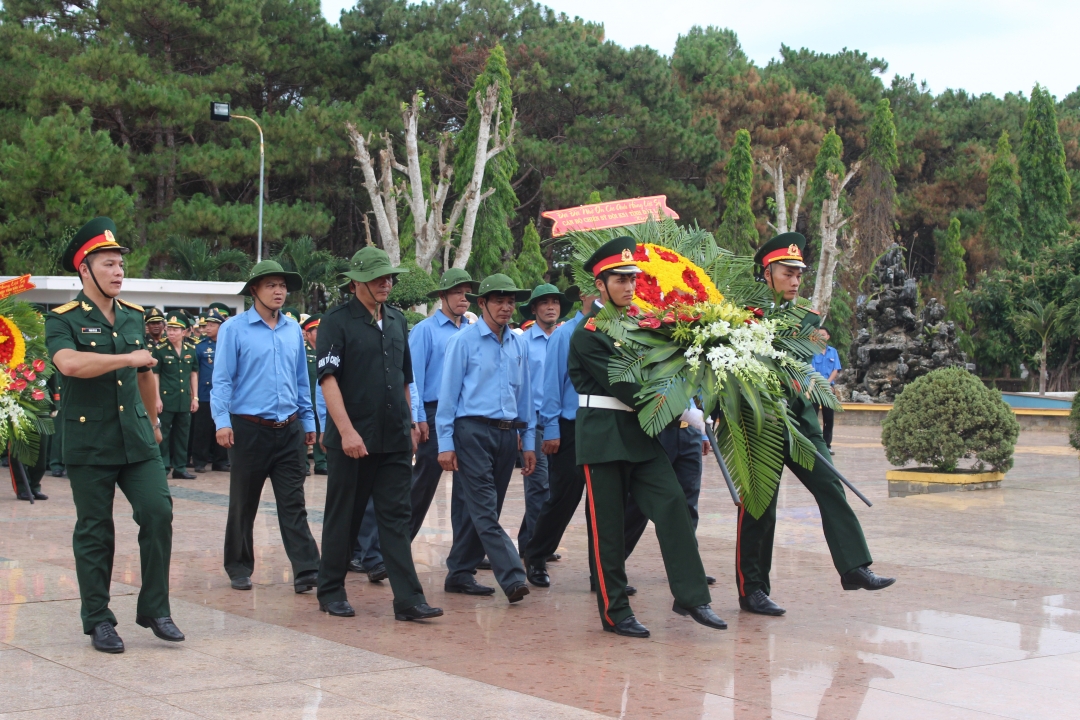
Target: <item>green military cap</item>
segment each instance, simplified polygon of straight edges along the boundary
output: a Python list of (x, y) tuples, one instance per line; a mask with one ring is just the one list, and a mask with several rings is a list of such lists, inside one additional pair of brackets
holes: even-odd
[(463, 284), (469, 284), (471, 291), (475, 293), (479, 287), (479, 283), (473, 281), (469, 273), (463, 269), (456, 268), (452, 268), (443, 273), (440, 279), (437, 289), (428, 293), (428, 297), (433, 298), (437, 298), (440, 293), (448, 291)]
[(166, 323), (167, 327), (177, 327), (187, 329), (189, 326), (189, 321), (186, 314), (182, 312), (174, 312), (169, 314)]
[(130, 248), (122, 246), (117, 242), (115, 237), (117, 230), (115, 223), (109, 217), (97, 217), (85, 224), (72, 238), (69, 242), (62, 257), (62, 266), (65, 271), (76, 272), (78, 267), (88, 255), (98, 251), (111, 250), (118, 251), (123, 254), (130, 252)]
[(201, 326), (205, 326), (207, 323), (207, 319), (205, 315), (201, 314), (198, 317), (198, 324)]
[(282, 308), (281, 313), (288, 316), (295, 321), (299, 323), (301, 312), (296, 308), (291, 306)]
[(355, 253), (351, 259), (349, 269), (341, 274), (347, 280), (345, 284), (349, 281), (354, 281), (364, 283), (383, 277), (408, 272), (407, 268), (393, 267), (386, 252), (374, 246), (366, 246)]
[(270, 276), (280, 276), (285, 279), (287, 291), (292, 292), (300, 290), (304, 284), (302, 278), (298, 273), (284, 270), (278, 262), (271, 260), (263, 260), (255, 265), (250, 272), (249, 277), (239, 295), (250, 296), (250, 290), (252, 285), (262, 278)]
[(165, 316), (163, 311), (155, 307), (145, 309), (144, 314), (144, 323), (157, 322), (165, 322)]
[(213, 323), (222, 324), (227, 318), (217, 308), (213, 308), (206, 314), (206, 323)]
[(516, 287), (512, 279), (507, 275), (499, 273), (488, 276), (480, 283), (478, 290), (475, 294), (467, 293), (466, 297), (472, 301), (492, 293), (514, 294), (516, 301), (521, 302), (529, 298), (530, 291)]
[(535, 320), (535, 313), (533, 310), (533, 305), (536, 301), (546, 297), (555, 297), (559, 300), (560, 306), (560, 317), (565, 316), (570, 310), (574, 303), (553, 284), (544, 283), (539, 285), (533, 290), (531, 295), (526, 302), (519, 305), (519, 311), (523, 318), (527, 320)]
[(633, 256), (637, 248), (637, 242), (632, 237), (624, 236), (609, 241), (596, 250), (584, 264), (584, 270), (595, 277), (606, 270), (618, 274), (637, 274), (642, 272), (635, 264)]
[(232, 310), (229, 306), (221, 302), (212, 302), (208, 307), (209, 309), (214, 310), (218, 310), (224, 319), (230, 317)]
[(319, 312), (308, 317), (301, 325), (303, 330), (308, 331), (318, 327), (320, 323), (322, 315)]
[(775, 236), (759, 247), (754, 256), (754, 265), (762, 271), (771, 264), (776, 263), (797, 268), (806, 268), (803, 258), (806, 243), (806, 239), (802, 234), (795, 232), (787, 232)]

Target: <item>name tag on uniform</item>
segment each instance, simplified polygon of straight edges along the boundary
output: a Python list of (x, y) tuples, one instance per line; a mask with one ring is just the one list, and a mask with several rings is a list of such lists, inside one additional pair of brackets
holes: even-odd
[(102, 330), (100, 327), (82, 327), (80, 331), (84, 334), (101, 334)]

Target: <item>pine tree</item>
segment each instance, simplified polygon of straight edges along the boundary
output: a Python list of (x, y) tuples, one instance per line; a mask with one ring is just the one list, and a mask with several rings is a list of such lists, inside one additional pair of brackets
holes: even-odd
[(533, 222), (531, 220), (526, 227), (522, 239), (522, 249), (515, 263), (524, 288), (532, 288), (544, 282), (544, 275), (547, 271), (548, 267), (540, 248), (540, 236)]
[(827, 177), (830, 173), (842, 178), (846, 174), (846, 169), (842, 161), (843, 149), (843, 142), (834, 129), (830, 129), (823, 139), (816, 158), (815, 167), (811, 177), (811, 206), (819, 206), (821, 202), (830, 196), (831, 190)]
[(1032, 93), (1025, 120), (1018, 160), (1021, 184), (1020, 217), (1023, 228), (1022, 255), (1032, 259), (1044, 248), (1052, 243), (1068, 225), (1067, 213), (1071, 203), (1071, 183), (1066, 169), (1064, 148), (1058, 130), (1054, 101), (1048, 90), (1036, 85)]
[[(472, 275), (479, 278), (508, 269), (506, 259), (512, 250), (514, 241), (509, 226), (519, 202), (510, 181), (518, 168), (515, 150), (513, 145), (492, 159), (485, 169), (482, 191), (495, 188), (494, 193), (482, 203), (477, 217), (473, 249), (469, 262)], [(469, 95), (469, 109), (465, 125), (457, 140), (458, 149), (454, 162), (454, 190), (459, 193), (463, 191), (473, 171), (480, 120), (480, 112), (476, 105), (477, 92), (483, 94), (490, 85), (497, 82), (502, 116), (499, 132), (503, 138), (509, 131), (509, 119), (513, 116), (511, 79), (507, 66), (505, 53), (500, 43), (491, 49), (483, 72), (478, 76)]]
[(753, 190), (753, 161), (751, 149), (751, 138), (748, 130), (740, 129), (736, 134), (734, 144), (726, 168), (727, 181), (721, 193), (726, 204), (717, 238), (721, 246), (726, 248), (737, 254), (751, 254), (759, 241), (755, 218), (751, 206), (751, 201)]
[(961, 221), (955, 217), (951, 219), (947, 230), (939, 243), (937, 267), (949, 319), (955, 321), (964, 329), (969, 325), (971, 316), (962, 293), (966, 286), (966, 264), (964, 260), (965, 250), (961, 242)]
[(1007, 132), (1003, 131), (998, 141), (995, 159), (989, 171), (986, 200), (984, 207), (985, 219), (985, 234), (990, 243), (1002, 254), (1009, 255), (1019, 251), (1023, 245), (1024, 230), (1019, 218), (1021, 195), (1018, 174)]
[(895, 125), (889, 99), (883, 98), (878, 101), (870, 127), (867, 146), (862, 159), (862, 180), (855, 194), (855, 209), (858, 216), (859, 240), (854, 259), (855, 272), (860, 275), (869, 269), (873, 260), (893, 242), (897, 204), (894, 172), (898, 166)]

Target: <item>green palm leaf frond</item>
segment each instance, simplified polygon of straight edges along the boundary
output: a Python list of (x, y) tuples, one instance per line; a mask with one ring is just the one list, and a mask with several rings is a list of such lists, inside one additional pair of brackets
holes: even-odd
[(784, 461), (784, 425), (774, 422), (761, 424), (761, 432), (757, 432), (753, 409), (738, 389), (729, 384), (721, 392), (722, 419), (717, 436), (720, 451), (732, 472), (732, 476), (746, 510), (755, 518), (760, 518), (771, 502), (780, 480)]
[(788, 437), (788, 451), (794, 461), (809, 471), (813, 469), (816, 459), (816, 447), (801, 432), (795, 424), (796, 419), (790, 408), (784, 407), (779, 409), (778, 417), (782, 418)]
[(681, 415), (688, 407), (693, 394), (693, 389), (684, 377), (675, 372), (660, 378), (649, 380), (637, 394), (638, 399), (647, 400), (638, 412), (639, 423), (646, 433), (654, 437)]

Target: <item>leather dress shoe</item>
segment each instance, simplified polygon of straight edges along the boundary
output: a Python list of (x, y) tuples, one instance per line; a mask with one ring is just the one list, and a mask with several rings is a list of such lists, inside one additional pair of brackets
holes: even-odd
[(185, 470), (178, 469), (174, 469), (172, 473), (172, 479), (183, 479), (187, 480), (196, 479), (196, 476), (189, 473)]
[(771, 616), (780, 616), (785, 614), (786, 610), (775, 603), (763, 590), (759, 589), (747, 596), (739, 596), (739, 602), (740, 608), (745, 611), (757, 614)]
[(557, 553), (553, 553), (546, 558), (546, 562), (555, 562), (561, 560), (561, 554)]
[(210, 469), (217, 472), (227, 472), (231, 469), (231, 464), (227, 463), (222, 464), (213, 464)]
[(19, 492), (18, 494), (17, 492), (17, 499), (23, 501), (28, 501), (32, 498), (27, 493), (23, 492)]
[[(636, 587), (629, 585), (625, 585), (625, 592), (627, 596), (634, 596), (637, 592)], [(594, 579), (590, 578), (590, 592), (597, 592), (595, 581)]]
[(315, 475), (320, 475), (324, 476), (328, 475), (328, 470), (325, 468), (317, 468), (313, 471)]
[(485, 556), (477, 565), (477, 569), (486, 570), (491, 570), (491, 562), (489, 558)]
[(250, 577), (244, 576), (236, 577), (231, 579), (231, 587), (236, 590), (252, 590), (252, 584)]
[(109, 622), (105, 621), (100, 623), (95, 626), (91, 634), (92, 644), (95, 649), (101, 652), (116, 654), (124, 652), (124, 644), (122, 640), (116, 632), (114, 626)]
[(317, 571), (308, 571), (297, 576), (294, 580), (294, 591), (298, 594), (317, 588)]
[(355, 611), (348, 601), (343, 600), (341, 601), (334, 601), (327, 603), (319, 602), (320, 611), (325, 612), (332, 616), (343, 617), (351, 617), (355, 616)]
[(529, 582), (534, 586), (546, 588), (550, 586), (550, 578), (543, 563), (534, 565), (526, 565), (526, 575)]
[(710, 575), (706, 575), (706, 581), (708, 585), (713, 585), (717, 582), (715, 577)]
[(493, 595), (495, 592), (495, 588), (479, 584), (475, 579), (470, 578), (468, 581), (457, 583), (444, 583), (444, 591), (448, 593), (455, 593), (478, 596), (482, 596)]
[(715, 614), (711, 609), (710, 605), (706, 604), (691, 608), (684, 608), (675, 603), (672, 609), (677, 614), (690, 617), (700, 624), (715, 629), (727, 629), (727, 623)]
[(395, 619), (400, 621), (421, 620), (426, 620), (442, 616), (444, 614), (442, 608), (434, 608), (425, 603), (421, 603), (401, 611), (395, 611)]
[(528, 586), (524, 583), (518, 582), (511, 586), (509, 590), (506, 593), (509, 603), (517, 603), (530, 593)]
[(895, 578), (891, 578), (878, 576), (866, 566), (862, 566), (852, 571), (841, 575), (841, 583), (844, 590), (853, 590), (864, 589), (872, 591), (883, 589), (895, 583)]
[(605, 632), (611, 632), (621, 636), (641, 638), (648, 638), (650, 634), (649, 630), (643, 625), (637, 621), (635, 616), (632, 615), (611, 626), (605, 624), (603, 628)]
[(192, 469), (196, 472), (194, 473), (202, 474), (207, 472), (205, 464), (201, 464), (196, 466)]
[(369, 581), (373, 583), (382, 581), (388, 577), (388, 573), (385, 564), (381, 563), (367, 571)]
[(185, 640), (184, 634), (179, 630), (170, 617), (153, 618), (136, 614), (136, 623), (140, 626), (150, 628), (154, 634), (160, 639), (172, 642), (180, 642)]
[(367, 571), (361, 561), (357, 559), (351, 559), (348, 564), (348, 571), (353, 572), (362, 573), (366, 573)]
[(52, 471), (51, 475), (54, 477), (65, 477), (66, 475), (66, 469), (62, 469), (60, 470), (56, 470)]

